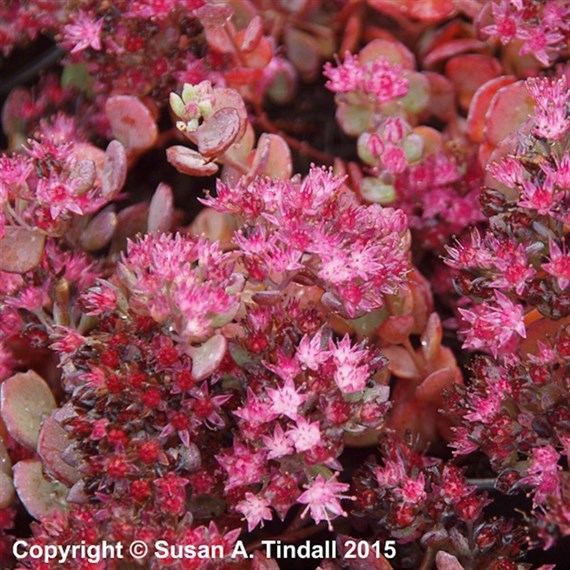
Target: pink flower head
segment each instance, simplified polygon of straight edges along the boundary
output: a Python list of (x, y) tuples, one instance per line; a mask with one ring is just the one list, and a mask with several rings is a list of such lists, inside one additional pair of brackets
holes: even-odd
[(156, 500), (162, 509), (177, 515), (181, 515), (185, 512), (186, 504), (186, 493), (185, 488), (189, 480), (179, 476), (171, 471), (164, 476), (154, 481), (154, 485), (156, 489)]
[(336, 474), (329, 479), (325, 479), (319, 474), (310, 484), (305, 486), (306, 491), (301, 494), (296, 502), (307, 505), (302, 514), (304, 517), (309, 510), (313, 519), (317, 524), (323, 520), (327, 520), (329, 530), (332, 530), (331, 518), (341, 515), (347, 516), (340, 503), (341, 499), (352, 499), (354, 498), (341, 494), (349, 489), (349, 484), (337, 482)]
[(490, 303), (478, 306), (476, 312), (459, 308), (458, 310), (471, 327), (462, 331), (466, 336), (463, 348), (488, 349), (496, 358), (502, 348), (503, 349), (513, 341), (515, 333), (526, 339), (526, 331), (523, 318), (524, 310), (522, 306), (513, 302), (501, 292), (495, 291), (496, 306)]
[(290, 441), (295, 447), (296, 451), (300, 453), (314, 448), (322, 442), (319, 422), (317, 421), (311, 423), (302, 417), (298, 417), (296, 421), (296, 426), (287, 431), (287, 435)]
[(536, 132), (539, 136), (556, 140), (562, 136), (570, 127), (570, 120), (568, 116), (568, 104), (570, 97), (570, 90), (567, 84), (566, 76), (562, 75), (561, 77), (555, 78), (540, 78), (536, 77), (527, 79), (526, 83), (528, 91), (535, 101), (537, 105), (534, 119)]
[(224, 469), (227, 473), (227, 479), (225, 487), (226, 492), (234, 488), (259, 482), (266, 471), (266, 453), (264, 450), (260, 451), (250, 451), (246, 444), (234, 440), (233, 448), (215, 456), (218, 462)]
[(302, 366), (314, 371), (318, 370), (319, 366), (325, 363), (330, 357), (330, 352), (322, 347), (322, 331), (319, 330), (312, 338), (307, 334), (303, 336), (297, 348), (295, 357)]
[(366, 350), (361, 350), (356, 346), (352, 346), (349, 335), (347, 333), (343, 338), (336, 346), (331, 343), (330, 349), (336, 368), (334, 375), (335, 382), (342, 391), (348, 393), (356, 392), (364, 389), (370, 376), (370, 368), (367, 361), (371, 354)]
[(329, 79), (325, 86), (331, 91), (339, 93), (344, 93), (354, 91), (360, 87), (363, 71), (356, 57), (346, 51), (344, 61), (345, 62), (339, 63), (335, 69), (329, 61), (324, 65), (324, 75)]
[(259, 523), (263, 528), (265, 520), (272, 520), (272, 514), (269, 501), (266, 499), (250, 492), (247, 492), (244, 500), (240, 501), (235, 507), (237, 511), (242, 513), (247, 521), (248, 525), (248, 531), (251, 532)]
[(64, 38), (63, 43), (68, 49), (71, 48), (70, 53), (76, 53), (89, 48), (96, 50), (101, 50), (101, 34), (103, 23), (103, 18), (96, 20), (84, 11), (79, 11), (63, 29)]
[(559, 288), (565, 290), (570, 283), (570, 254), (560, 248), (554, 240), (550, 239), (549, 241), (550, 257), (550, 262), (542, 265), (542, 268), (548, 273), (556, 278)]
[(267, 459), (276, 459), (291, 454), (293, 451), (293, 447), (290, 440), (279, 423), (277, 423), (272, 436), (263, 436), (262, 440), (268, 452)]
[(425, 488), (425, 477), (422, 471), (416, 480), (408, 477), (405, 477), (399, 488), (395, 488), (394, 492), (405, 502), (416, 504), (420, 503), (426, 499), (427, 495)]
[(274, 389), (268, 389), (267, 393), (272, 403), (271, 408), (272, 412), (279, 415), (284, 415), (294, 420), (296, 420), (299, 414), (299, 408), (307, 398), (307, 395), (299, 393), (292, 379), (288, 378), (280, 388)]

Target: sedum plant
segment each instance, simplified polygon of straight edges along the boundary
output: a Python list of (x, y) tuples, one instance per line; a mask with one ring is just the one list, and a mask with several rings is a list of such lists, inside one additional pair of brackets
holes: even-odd
[[(0, 567), (8, 569), (275, 569), (300, 564), (322, 569), (521, 570), (562, 568), (570, 534), (569, 419), (570, 258), (568, 238), (570, 87), (568, 8), (563, 0), (371, 0), (365, 1), (199, 0), (24, 2), (10, 0), (0, 8), (2, 131), (0, 165)], [(103, 544), (125, 549), (122, 554), (93, 561), (84, 551), (63, 557), (77, 544), (94, 552)], [(159, 557), (156, 544), (170, 545)]]

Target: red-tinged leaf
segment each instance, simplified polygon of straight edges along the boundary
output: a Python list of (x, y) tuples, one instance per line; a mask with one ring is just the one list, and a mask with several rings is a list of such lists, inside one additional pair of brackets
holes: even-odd
[(89, 143), (83, 142), (78, 142), (73, 144), (73, 154), (76, 159), (80, 161), (83, 160), (91, 160), (95, 165), (96, 171), (98, 176), (101, 177), (103, 171), (105, 159), (105, 151)]
[(5, 227), (5, 234), (0, 240), (0, 270), (5, 272), (22, 274), (35, 268), (40, 262), (43, 253), (45, 242), (45, 236), (38, 231), (15, 227)]
[(435, 559), (437, 570), (464, 570), (464, 568), (456, 557), (444, 551), (438, 551), (436, 555)]
[(454, 371), (450, 368), (444, 368), (430, 373), (417, 388), (415, 394), (417, 399), (423, 402), (437, 404), (441, 402), (441, 394), (443, 389), (449, 387), (454, 381), (455, 376)]
[(122, 252), (126, 246), (127, 238), (133, 238), (139, 233), (146, 233), (147, 229), (148, 212), (149, 206), (147, 203), (138, 203), (121, 210), (117, 215), (118, 220), (117, 229), (113, 237), (111, 248), (111, 254)]
[(424, 58), (423, 63), (425, 67), (430, 68), (450, 58), (467, 52), (482, 51), (486, 50), (486, 44), (478, 40), (470, 38), (463, 38), (452, 40), (431, 50)]
[(207, 159), (197, 152), (187, 147), (176, 145), (167, 149), (166, 153), (167, 161), (175, 167), (179, 172), (195, 176), (210, 176), (214, 174), (218, 171), (218, 166), (212, 162), (207, 162)]
[(484, 133), (486, 141), (496, 146), (510, 134), (516, 131), (528, 118), (533, 113), (535, 106), (534, 100), (530, 97), (524, 81), (519, 81), (510, 85), (500, 88), (495, 94), (490, 103), (485, 120), (485, 124)]
[(66, 499), (68, 503), (85, 504), (89, 502), (89, 496), (85, 489), (85, 485), (84, 480), (81, 479), (74, 484), (69, 491)]
[(339, 102), (336, 113), (336, 118), (344, 132), (349, 135), (357, 136), (366, 131), (374, 126), (374, 114), (372, 109), (368, 106), (363, 106), (350, 105), (343, 102)]
[(126, 180), (127, 172), (127, 158), (124, 146), (118, 140), (112, 140), (106, 148), (103, 166), (101, 174), (102, 196), (108, 200), (112, 200), (121, 190)]
[(398, 41), (393, 41), (385, 39), (374, 39), (365, 46), (359, 53), (358, 58), (361, 65), (371, 63), (381, 57), (386, 57), (391, 63), (400, 65), (405, 69), (412, 70), (416, 70), (416, 60), (414, 55), (405, 45)]
[(455, 19), (437, 28), (429, 28), (423, 34), (419, 40), (417, 49), (422, 59), (432, 51), (454, 40), (468, 38), (473, 38), (473, 33), (471, 27), (468, 23), (459, 19)]
[(390, 371), (396, 376), (403, 379), (416, 379), (420, 377), (420, 373), (412, 358), (406, 349), (400, 346), (389, 346), (382, 349), (382, 354), (388, 358), (389, 362), (388, 367)]
[(466, 111), (468, 111), (471, 100), (477, 89), (488, 81), (500, 75), (502, 71), (502, 67), (499, 61), (495, 58), (480, 54), (466, 54), (457, 56), (449, 60), (445, 67), (445, 74), (454, 85), (458, 96), (458, 101), (461, 108)]
[(449, 120), (455, 111), (455, 91), (452, 83), (445, 76), (432, 72), (426, 71), (422, 73), (429, 80), (429, 89), (430, 97), (428, 105), (428, 109), (431, 115), (446, 121)]
[(12, 138), (24, 132), (26, 122), (25, 115), (21, 110), (26, 107), (33, 108), (32, 99), (29, 90), (22, 87), (18, 87), (11, 90), (3, 105), (2, 109), (1, 120), (2, 128), (7, 137)]
[(234, 143), (240, 130), (240, 119), (237, 111), (229, 107), (226, 107), (219, 110), (209, 117), (193, 134), (200, 153), (204, 156), (209, 158), (220, 155)]
[(13, 478), (4, 472), (0, 472), (0, 509), (4, 509), (10, 506), (13, 501), (15, 495), (15, 491), (12, 479)]
[(0, 410), (7, 429), (11, 436), (21, 445), (32, 450), (36, 450), (41, 423), (56, 407), (55, 399), (47, 383), (34, 371), (31, 370), (25, 373), (17, 373), (2, 383), (0, 387)]
[(411, 315), (404, 315), (400, 316), (390, 316), (386, 318), (376, 331), (378, 335), (389, 344), (400, 344), (406, 340), (412, 331), (414, 324), (414, 317)]
[(441, 321), (437, 313), (433, 312), (428, 318), (426, 327), (421, 336), (420, 340), (422, 351), (426, 360), (429, 362), (435, 357), (436, 353), (441, 345), (442, 335), (442, 330)]
[(292, 159), (290, 150), (288, 145), (279, 135), (263, 133), (259, 139), (257, 148), (253, 159), (250, 176), (256, 176), (258, 175), (267, 176), (273, 179), (289, 179), (292, 174)]
[(391, 411), (388, 419), (387, 426), (395, 431), (400, 438), (405, 439), (407, 432), (411, 432), (414, 436), (418, 438), (418, 445), (426, 445), (439, 439), (436, 421), (436, 408), (429, 404), (425, 404), (417, 401), (413, 401), (394, 405)]
[(292, 27), (288, 27), (285, 32), (284, 40), (287, 52), (287, 57), (297, 70), (302, 78), (307, 81), (316, 79), (320, 71), (320, 47), (316, 39), (309, 34)]
[(201, 24), (206, 30), (210, 30), (222, 27), (228, 22), (231, 17), (233, 12), (232, 7), (225, 3), (206, 3), (206, 4), (193, 10), (193, 15), (199, 19)]
[(456, 13), (455, 0), (408, 0), (407, 3), (408, 13), (409, 17), (419, 20), (426, 23), (438, 23), (451, 17)]
[(261, 70), (269, 64), (274, 53), (272, 42), (268, 38), (262, 37), (261, 38), (256, 47), (250, 52), (244, 55), (244, 60), (247, 66), (256, 70)]
[(237, 162), (245, 164), (255, 143), (255, 134), (253, 128), (248, 121), (244, 135), (237, 141), (226, 151), (225, 156), (230, 158), (232, 162)]
[(368, 555), (364, 557), (359, 557), (347, 559), (345, 556), (347, 554), (349, 546), (347, 543), (351, 541), (357, 543), (363, 539), (355, 539), (346, 535), (340, 534), (337, 538), (337, 542), (340, 556), (347, 566), (346, 567), (350, 570), (392, 570), (392, 566), (388, 561), (381, 553), (377, 553), (373, 548), (368, 549)]
[(249, 53), (255, 49), (261, 40), (263, 32), (263, 23), (260, 16), (256, 15), (249, 23), (243, 32), (241, 39), (241, 51), (244, 53)]
[(174, 197), (171, 187), (161, 182), (158, 186), (150, 203), (147, 226), (148, 232), (166, 232), (170, 231), (172, 225), (174, 214)]
[(105, 111), (114, 135), (125, 147), (127, 151), (131, 151), (137, 154), (141, 153), (150, 148), (155, 144), (158, 134), (156, 123), (150, 110), (136, 97), (128, 95), (115, 95), (108, 99), (105, 106)]
[(492, 79), (481, 86), (475, 93), (471, 101), (468, 113), (467, 122), (467, 134), (472, 141), (479, 143), (483, 142), (485, 122), (485, 118), (491, 102), (498, 90), (515, 82), (516, 78), (512, 76), (501, 76)]
[(196, 217), (189, 228), (190, 233), (197, 236), (203, 235), (211, 241), (218, 241), (222, 247), (229, 246), (234, 232), (237, 228), (236, 218), (228, 214), (219, 212), (211, 208), (203, 208)]
[(225, 355), (227, 347), (227, 341), (225, 337), (221, 335), (215, 335), (198, 347), (190, 347), (189, 353), (192, 358), (192, 376), (198, 381), (205, 379), (217, 370)]
[(65, 511), (67, 506), (66, 499), (68, 488), (59, 483), (49, 481), (44, 477), (41, 461), (34, 459), (19, 461), (14, 467), (14, 484), (19, 498), (30, 515), (38, 520), (49, 515), (55, 511)]
[(67, 485), (72, 485), (80, 479), (82, 474), (63, 460), (62, 455), (72, 442), (69, 438), (66, 432), (54, 418), (54, 413), (43, 422), (38, 439), (37, 450), (38, 454), (42, 460), (45, 468), (59, 481)]
[(108, 246), (116, 230), (118, 222), (117, 214), (110, 207), (100, 212), (90, 221), (79, 239), (80, 245), (87, 251), (97, 251)]
[(95, 183), (97, 174), (95, 162), (89, 159), (83, 159), (76, 162), (73, 167), (71, 172), (71, 176), (74, 180), (77, 189), (77, 193), (82, 194), (86, 193)]

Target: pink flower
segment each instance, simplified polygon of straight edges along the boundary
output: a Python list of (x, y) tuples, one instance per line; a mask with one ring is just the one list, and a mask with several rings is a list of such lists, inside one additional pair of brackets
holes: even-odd
[(405, 502), (417, 504), (422, 502), (428, 497), (425, 488), (425, 477), (422, 471), (416, 480), (405, 476), (403, 483), (400, 483), (400, 487), (395, 489), (394, 493), (398, 496)]
[(117, 307), (118, 297), (118, 293), (110, 284), (103, 280), (98, 280), (98, 285), (90, 289), (82, 295), (82, 299), (83, 305), (86, 310), (86, 314), (90, 316), (96, 316), (108, 312), (114, 311)]
[(171, 471), (164, 476), (153, 481), (156, 491), (156, 500), (162, 509), (177, 515), (182, 515), (186, 510), (186, 493), (185, 488), (189, 481), (186, 479), (175, 474)]
[(258, 525), (264, 526), (264, 520), (272, 520), (273, 516), (270, 507), (270, 503), (265, 499), (248, 491), (245, 495), (245, 499), (239, 502), (235, 507), (237, 511), (242, 513), (247, 521), (248, 525), (248, 531), (250, 532)]
[(96, 20), (86, 12), (80, 11), (72, 17), (72, 21), (63, 27), (64, 38), (63, 42), (66, 47), (71, 49), (70, 53), (76, 53), (84, 50), (90, 47), (95, 50), (101, 50), (101, 34), (103, 23), (103, 18)]
[(310, 423), (303, 417), (299, 417), (296, 421), (296, 426), (287, 431), (287, 436), (292, 444), (295, 446), (296, 451), (300, 453), (311, 449), (321, 443), (321, 434), (318, 421)]
[(404, 77), (401, 65), (392, 63), (386, 56), (379, 56), (372, 64), (368, 64), (362, 82), (362, 87), (365, 92), (373, 95), (377, 102), (381, 104), (386, 103), (394, 99), (405, 96), (408, 92), (409, 88), (409, 81)]
[(356, 346), (352, 346), (349, 335), (347, 333), (337, 345), (331, 344), (330, 350), (336, 367), (334, 375), (335, 382), (342, 391), (348, 393), (356, 392), (364, 389), (370, 376), (370, 368), (366, 361), (369, 357), (368, 351), (364, 350), (359, 350)]
[(276, 459), (291, 454), (293, 450), (292, 444), (279, 423), (278, 422), (272, 436), (263, 436), (262, 440), (268, 452), (267, 459)]
[(546, 272), (555, 277), (561, 290), (565, 290), (570, 283), (570, 254), (562, 250), (552, 238), (549, 240), (550, 262), (542, 265), (542, 267)]
[(535, 126), (535, 130), (538, 135), (545, 138), (558, 139), (570, 128), (570, 120), (568, 117), (568, 102), (570, 98), (570, 91), (567, 85), (566, 77), (563, 75), (559, 78), (542, 78), (536, 77), (527, 79), (526, 84), (528, 90), (530, 94), (535, 100), (537, 105), (534, 118)]
[(523, 195), (524, 199), (519, 201), (519, 206), (535, 210), (542, 215), (547, 215), (552, 209), (556, 207), (563, 196), (563, 192), (556, 192), (553, 187), (552, 180), (547, 177), (542, 185), (537, 185), (532, 182), (527, 180), (523, 181)]
[(319, 366), (325, 363), (330, 357), (330, 352), (322, 348), (322, 332), (320, 329), (312, 338), (307, 334), (303, 336), (297, 348), (295, 357), (299, 361), (301, 365), (314, 371), (318, 370)]
[(503, 45), (505, 45), (511, 41), (515, 36), (517, 31), (517, 19), (512, 15), (515, 15), (511, 12), (508, 0), (503, 0), (498, 4), (494, 3), (491, 5), (493, 17), (495, 23), (482, 28), (482, 32), (491, 36), (497, 36)]
[(349, 485), (345, 483), (339, 483), (336, 479), (336, 474), (326, 481), (320, 474), (309, 485), (304, 486), (307, 490), (300, 495), (296, 502), (307, 505), (302, 514), (303, 518), (309, 510), (311, 515), (316, 524), (323, 520), (327, 520), (329, 530), (332, 530), (331, 518), (341, 515), (348, 516), (342, 508), (340, 500), (353, 498), (342, 494), (349, 489)]
[(560, 484), (561, 484), (559, 472), (561, 468), (558, 464), (560, 455), (553, 446), (548, 445), (541, 447), (536, 447), (532, 449), (532, 457), (530, 466), (528, 471), (529, 475), (521, 480), (521, 483), (531, 484), (536, 487), (533, 501), (535, 506), (546, 502), (550, 499), (555, 499), (560, 500), (561, 493)]
[(307, 400), (307, 395), (301, 394), (298, 391), (292, 379), (288, 377), (283, 386), (277, 389), (268, 389), (267, 393), (272, 403), (271, 410), (274, 413), (280, 415), (284, 415), (294, 420), (296, 420), (299, 414), (299, 407)]
[(218, 462), (224, 469), (227, 473), (227, 480), (225, 486), (226, 491), (244, 485), (248, 485), (258, 483), (266, 471), (266, 453), (264, 450), (260, 451), (250, 451), (246, 444), (234, 440), (233, 449), (227, 451), (221, 454), (215, 456)]
[(459, 308), (458, 310), (471, 327), (462, 331), (466, 336), (463, 347), (477, 349), (485, 348), (490, 350), (493, 356), (497, 357), (500, 350), (505, 348), (514, 338), (515, 333), (526, 339), (526, 331), (523, 318), (524, 310), (522, 306), (514, 303), (502, 293), (498, 291), (495, 293), (496, 305), (489, 303), (481, 305), (474, 311)]
[(358, 62), (358, 58), (346, 51), (344, 61), (345, 62), (339, 63), (335, 69), (329, 61), (324, 65), (324, 75), (330, 80), (324, 85), (331, 91), (339, 93), (345, 93), (357, 90), (360, 86), (363, 70)]

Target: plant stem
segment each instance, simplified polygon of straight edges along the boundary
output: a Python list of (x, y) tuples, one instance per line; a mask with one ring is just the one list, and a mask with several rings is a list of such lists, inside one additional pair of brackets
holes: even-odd
[(317, 149), (306, 143), (288, 135), (278, 128), (267, 115), (260, 105), (255, 105), (256, 123), (265, 131), (278, 135), (286, 141), (289, 146), (300, 153), (310, 157), (323, 164), (330, 165), (334, 165), (334, 157)]
[(435, 557), (436, 552), (432, 547), (428, 547), (419, 566), (418, 570), (429, 570), (432, 568)]

